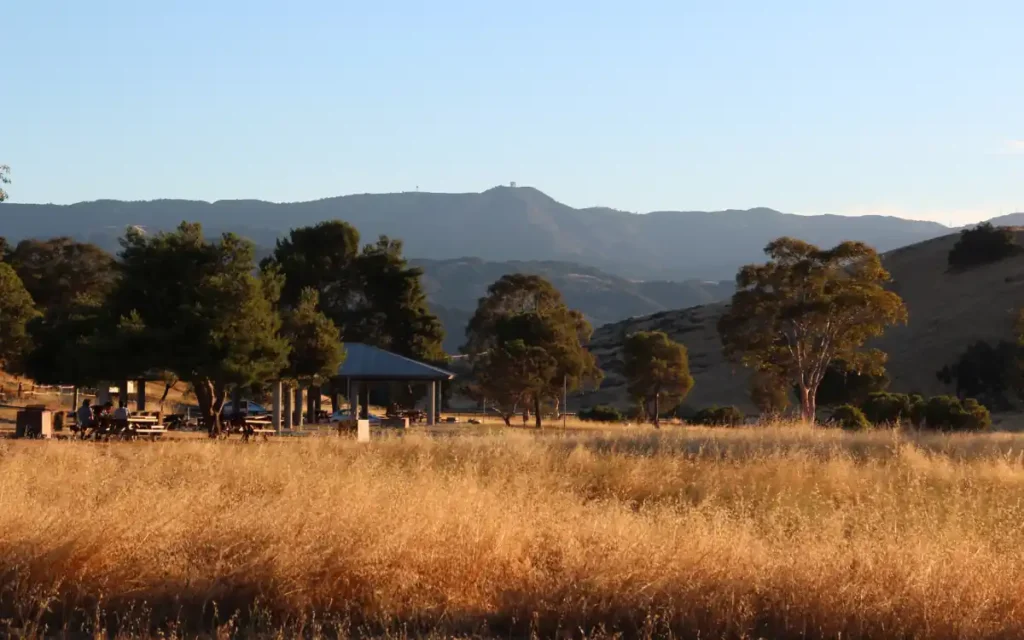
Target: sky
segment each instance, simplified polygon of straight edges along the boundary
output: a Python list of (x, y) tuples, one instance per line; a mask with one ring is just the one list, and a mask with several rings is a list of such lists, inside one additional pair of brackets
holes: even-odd
[(688, 1), (520, 0), (516, 2), (359, 0), (179, 0), (159, 3), (134, 0), (0, 0), (0, 164), (11, 165), (11, 202), (66, 203), (99, 199), (261, 199), (288, 203), (346, 194), (406, 191), (475, 192), (512, 181), (536, 187), (569, 206), (608, 206), (628, 211), (703, 210), (765, 206), (792, 213), (888, 214), (958, 225), (1024, 209), (1024, 49), (1021, 44), (1024, 4), (1018, 0)]

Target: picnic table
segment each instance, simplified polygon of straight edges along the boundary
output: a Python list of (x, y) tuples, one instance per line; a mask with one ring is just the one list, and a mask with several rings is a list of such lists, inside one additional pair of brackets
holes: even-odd
[(155, 440), (162, 436), (167, 430), (165, 426), (161, 424), (159, 416), (154, 414), (141, 414), (130, 416), (127, 421), (127, 429), (125, 432), (126, 437), (148, 436), (150, 439)]
[(240, 433), (244, 442), (256, 435), (262, 436), (263, 440), (267, 439), (269, 435), (274, 435), (278, 432), (273, 428), (271, 415), (249, 416), (232, 416), (222, 431), (224, 438), (229, 437), (231, 433)]

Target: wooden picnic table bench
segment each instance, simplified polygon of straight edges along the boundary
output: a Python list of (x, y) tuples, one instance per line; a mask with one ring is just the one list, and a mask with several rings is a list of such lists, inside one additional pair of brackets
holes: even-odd
[(229, 420), (223, 431), (224, 437), (228, 437), (231, 433), (236, 432), (241, 433), (243, 441), (248, 441), (251, 436), (260, 435), (265, 440), (271, 435), (276, 435), (277, 431), (273, 428), (271, 416), (267, 415), (266, 416), (240, 417), (234, 417)]

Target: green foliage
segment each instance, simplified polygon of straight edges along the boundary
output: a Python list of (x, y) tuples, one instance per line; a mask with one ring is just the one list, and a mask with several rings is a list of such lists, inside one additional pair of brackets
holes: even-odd
[(986, 222), (978, 225), (973, 228), (961, 230), (960, 238), (948, 254), (948, 265), (955, 269), (964, 269), (1001, 260), (1005, 258), (1019, 253), (1021, 249), (1016, 243), (1013, 231), (1005, 227), (995, 227), (990, 223)]
[(776, 372), (800, 389), (802, 417), (809, 422), (815, 419), (816, 395), (830, 363), (843, 362), (857, 370), (865, 360), (877, 361), (881, 354), (861, 350), (867, 340), (881, 335), (888, 326), (906, 321), (906, 310), (899, 296), (883, 287), (890, 278), (874, 249), (858, 242), (845, 242), (827, 251), (792, 238), (781, 238), (766, 246), (767, 264), (743, 266), (736, 277), (737, 288), (728, 311), (719, 319), (718, 328), (726, 356), (755, 370)]
[(97, 383), (102, 372), (98, 370), (105, 359), (100, 357), (97, 338), (104, 310), (94, 302), (84, 297), (67, 308), (52, 308), (29, 323), (28, 327), (31, 337), (32, 347), (17, 371), (42, 384), (72, 384), (85, 386)]
[(742, 425), (746, 418), (743, 412), (738, 408), (734, 406), (711, 406), (698, 411), (687, 421), (691, 424), (709, 426), (728, 426), (732, 427)]
[(0, 368), (15, 365), (25, 354), (28, 349), (30, 342), (27, 324), (37, 316), (32, 298), (13, 268), (5, 263), (0, 263)]
[(131, 345), (147, 344), (146, 351), (126, 360), (120, 377), (128, 378), (150, 369), (172, 372), (190, 384), (212, 436), (220, 432), (220, 413), (229, 386), (244, 386), (275, 377), (287, 366), (288, 342), (279, 335), (281, 320), (275, 309), (275, 289), (254, 275), (253, 247), (249, 242), (227, 233), (214, 243), (205, 241), (199, 224), (182, 223), (175, 232), (150, 235), (131, 228), (122, 241), (122, 276), (110, 298), (106, 317), (119, 319), (132, 330), (115, 332), (110, 341), (129, 340)]
[(869, 429), (871, 424), (863, 412), (858, 408), (849, 404), (836, 407), (831, 416), (831, 422), (838, 425), (844, 430), (861, 431)]
[(786, 381), (779, 376), (766, 372), (757, 372), (751, 377), (750, 391), (751, 400), (763, 415), (778, 416), (785, 412), (791, 404)]
[(621, 422), (625, 419), (623, 415), (617, 408), (607, 405), (598, 405), (589, 409), (581, 410), (577, 413), (579, 420), (601, 422)]
[(1000, 341), (994, 346), (984, 341), (977, 341), (969, 346), (958, 358), (954, 364), (945, 366), (936, 374), (938, 379), (946, 384), (955, 384), (955, 392), (958, 398), (970, 397), (982, 399), (987, 405), (1003, 409), (1011, 408), (1015, 399), (1019, 399), (1021, 390), (1020, 379), (1022, 348), (1019, 344), (1007, 341)]
[(8, 260), (18, 273), (36, 304), (43, 311), (57, 308), (68, 309), (81, 303), (101, 303), (114, 287), (117, 277), (117, 267), (113, 256), (92, 244), (78, 242), (65, 236), (43, 240), (28, 239), (20, 242), (11, 252)]
[(558, 362), (544, 348), (528, 345), (520, 338), (496, 346), (475, 361), (473, 374), (480, 394), (484, 399), (489, 400), (509, 427), (511, 416), (525, 408), (530, 400), (542, 396), (558, 369)]
[(991, 425), (989, 410), (973, 399), (968, 399), (962, 402), (957, 398), (950, 396), (936, 396), (929, 399), (925, 408), (924, 424), (927, 428), (942, 431), (978, 431), (987, 430)]
[(310, 288), (317, 292), (321, 310), (340, 330), (345, 341), (366, 343), (418, 360), (438, 361), (444, 358), (442, 344), (444, 333), (441, 323), (429, 310), (420, 279), (423, 271), (409, 266), (402, 254), (402, 242), (383, 237), (359, 251), (359, 234), (350, 224), (340, 221), (331, 221), (292, 230), (287, 238), (278, 241), (273, 256), (262, 262), (263, 270), (275, 269), (285, 277), (281, 296), (282, 304), (287, 308), (297, 304), (303, 290)]
[(693, 386), (694, 381), (689, 371), (687, 352), (685, 346), (673, 341), (663, 332), (637, 332), (627, 337), (624, 346), (624, 371), (627, 382), (627, 392), (634, 399), (652, 407), (649, 411), (655, 426), (659, 426), (661, 413), (666, 410), (670, 411), (679, 405)]
[[(474, 357), (474, 374), (491, 401), (499, 401), (493, 394), (514, 392), (500, 392), (502, 384), (516, 390), (523, 384), (512, 379), (513, 374), (525, 377), (529, 382), (529, 394), (532, 401), (537, 426), (542, 427), (541, 404), (546, 399), (557, 399), (562, 396), (563, 382), (573, 391), (587, 383), (600, 381), (601, 374), (594, 358), (583, 346), (589, 339), (593, 330), (580, 312), (568, 308), (559, 292), (546, 280), (538, 276), (512, 274), (503, 277), (489, 287), (486, 296), (480, 299), (477, 309), (467, 329), (467, 344), (463, 349)], [(519, 341), (524, 346), (516, 348), (529, 356), (525, 361), (532, 367), (528, 370), (510, 366), (495, 367), (490, 351), (508, 352), (508, 346)], [(535, 348), (547, 355), (543, 359), (538, 352), (521, 350)], [(483, 376), (489, 376), (489, 385), (483, 385)], [(548, 366), (548, 358), (556, 364), (553, 368)], [(544, 384), (533, 384), (541, 380)]]
[(340, 340), (338, 329), (318, 308), (318, 295), (315, 289), (307, 288), (301, 292), (300, 297), (295, 307), (284, 312), (282, 320), (282, 336), (287, 340), (290, 347), (286, 376), (295, 379), (316, 384), (335, 375), (345, 358), (345, 352)]
[(377, 243), (365, 246), (356, 263), (361, 304), (356, 305), (342, 329), (346, 339), (374, 345), (416, 359), (428, 361), (441, 361), (446, 358), (443, 350), (444, 330), (436, 316), (430, 312), (421, 282), (422, 270), (408, 265), (402, 254), (402, 242), (381, 235)]
[[(877, 351), (867, 351), (854, 363), (838, 360), (829, 364), (818, 388), (816, 399), (818, 406), (834, 407), (845, 404), (858, 406), (863, 404), (871, 393), (885, 391), (891, 383), (884, 367), (885, 355)], [(799, 396), (799, 387), (795, 386), (796, 392)]]
[(869, 422), (877, 425), (886, 424), (894, 426), (898, 426), (902, 421), (911, 419), (912, 409), (912, 401), (908, 395), (888, 392), (874, 392), (869, 395), (862, 406), (863, 413)]
[[(0, 185), (9, 184), (11, 181), (9, 176), (10, 172), (10, 167), (7, 165), (0, 165)], [(8, 199), (8, 193), (2, 188), (0, 188), (0, 203), (1, 203)]]
[(909, 398), (910, 402), (910, 408), (909, 419), (912, 425), (919, 427), (923, 425), (925, 421), (927, 408), (927, 400), (921, 394), (911, 394)]

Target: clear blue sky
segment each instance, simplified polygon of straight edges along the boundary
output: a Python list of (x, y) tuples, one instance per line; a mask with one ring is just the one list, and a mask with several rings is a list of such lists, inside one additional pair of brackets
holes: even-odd
[(572, 206), (605, 205), (632, 211), (769, 207), (797, 213), (885, 213), (959, 223), (1024, 209), (1024, 3), (1014, 0), (647, 1), (559, 0), (534, 1), (176, 0), (172, 3), (129, 0), (16, 0), (0, 6), (0, 162), (12, 165), (11, 201), (64, 203), (102, 198), (255, 198), (289, 202), (352, 193), (412, 190), (474, 192), (514, 180), (535, 187)]

